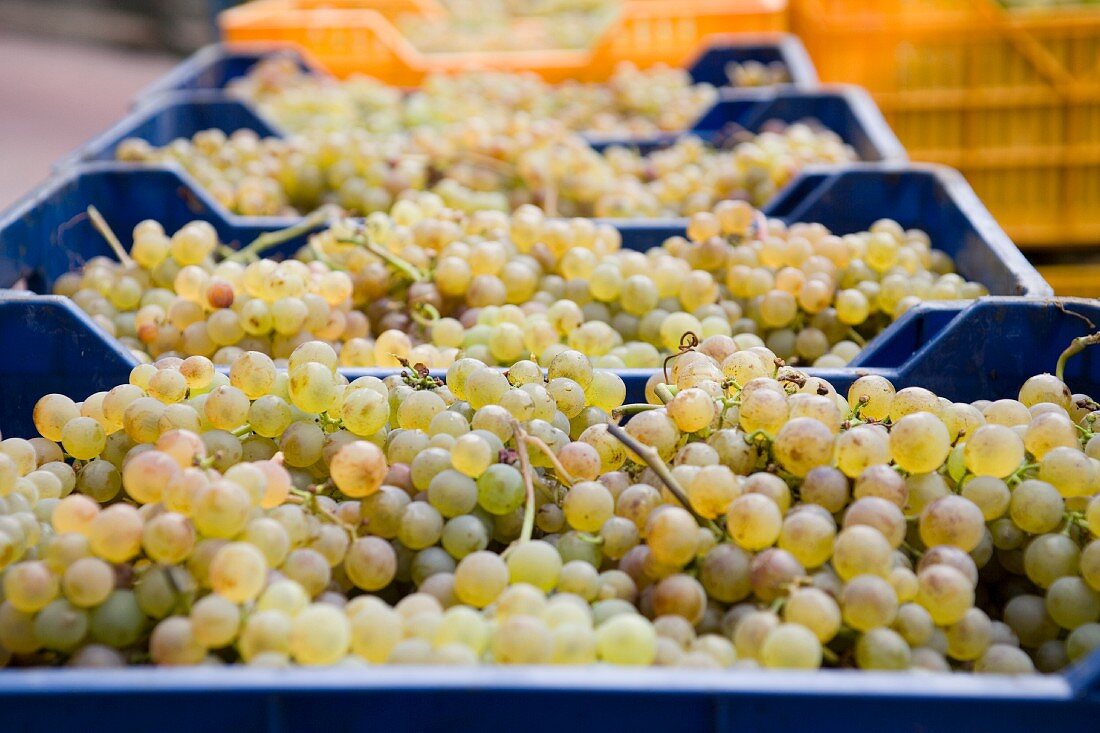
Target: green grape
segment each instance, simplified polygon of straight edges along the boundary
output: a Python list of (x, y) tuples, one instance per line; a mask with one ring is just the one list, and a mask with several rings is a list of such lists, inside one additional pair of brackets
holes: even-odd
[(386, 460), (381, 450), (372, 443), (357, 440), (343, 445), (331, 460), (329, 468), (333, 481), (340, 490), (349, 497), (358, 498), (369, 496), (378, 490), (387, 471)]
[(925, 507), (920, 516), (919, 525), (920, 536), (926, 546), (945, 545), (952, 545), (969, 552), (979, 544), (985, 530), (983, 513), (975, 504), (960, 496), (950, 495), (937, 499)]
[(93, 609), (91, 613), (89, 629), (92, 638), (100, 642), (116, 648), (123, 648), (136, 642), (145, 629), (148, 620), (141, 611), (132, 591), (120, 589), (112, 592), (103, 603)]
[(191, 518), (197, 531), (206, 536), (226, 539), (234, 537), (244, 529), (249, 519), (252, 503), (248, 492), (236, 483), (224, 480), (219, 480), (200, 488), (193, 498)]
[(678, 507), (667, 506), (650, 514), (645, 526), (645, 532), (648, 546), (655, 561), (670, 568), (682, 567), (692, 560), (698, 551), (699, 535), (695, 520), (687, 511)]
[(210, 594), (196, 601), (190, 610), (191, 630), (195, 640), (206, 649), (218, 649), (228, 646), (236, 639), (240, 629), (242, 619), (240, 609), (236, 604), (224, 596), (216, 594)]
[(363, 590), (374, 591), (384, 588), (392, 581), (396, 572), (397, 558), (391, 545), (378, 537), (360, 537), (349, 546), (344, 561), (344, 569), (352, 583)]
[(1010, 429), (1001, 425), (984, 425), (975, 430), (966, 440), (964, 455), (967, 469), (973, 474), (1005, 478), (1012, 474), (1024, 460), (1025, 449), (1022, 439)]
[(481, 520), (474, 516), (466, 514), (453, 517), (445, 523), (441, 536), (441, 542), (444, 549), (454, 558), (460, 560), (470, 553), (485, 549), (489, 541), (489, 535), (485, 525)]
[(260, 594), (266, 577), (267, 565), (264, 555), (256, 546), (246, 542), (231, 542), (218, 549), (211, 562), (209, 570), (209, 582), (212, 589), (217, 593), (236, 603), (242, 603), (253, 600)]
[(142, 529), (142, 546), (148, 556), (154, 561), (166, 564), (179, 564), (185, 561), (193, 549), (196, 541), (195, 531), (189, 520), (183, 515), (173, 512), (165, 512), (152, 518)]
[(726, 516), (726, 528), (731, 538), (738, 546), (750, 551), (760, 550), (770, 546), (778, 540), (782, 529), (782, 514), (778, 506), (771, 499), (759, 494), (745, 494), (732, 501)]
[(73, 561), (65, 570), (61, 579), (61, 590), (65, 597), (75, 606), (86, 608), (99, 606), (115, 588), (115, 574), (110, 565), (99, 558), (89, 557), (82, 557)]
[(656, 633), (649, 621), (635, 614), (619, 614), (600, 624), (596, 631), (596, 651), (600, 660), (610, 664), (621, 665), (649, 665), (656, 655)]
[(106, 449), (107, 437), (103, 427), (94, 418), (81, 416), (72, 418), (65, 423), (61, 431), (60, 440), (66, 452), (77, 460), (87, 461), (96, 458)]
[(909, 473), (924, 473), (936, 470), (943, 464), (951, 448), (951, 442), (947, 429), (937, 416), (926, 412), (916, 412), (904, 416), (891, 427), (889, 437), (890, 453), (896, 465)]
[(1013, 489), (1009, 506), (1009, 515), (1014, 523), (1021, 529), (1032, 534), (1041, 534), (1055, 529), (1062, 521), (1064, 510), (1064, 501), (1058, 490), (1048, 483), (1038, 480), (1030, 479), (1021, 482)]
[(112, 563), (126, 562), (138, 554), (141, 548), (143, 528), (143, 521), (137, 510), (127, 504), (113, 504), (102, 511), (93, 519), (88, 528), (88, 537), (91, 548), (94, 554)]
[(611, 495), (602, 484), (594, 481), (585, 481), (573, 485), (569, 490), (562, 505), (565, 518), (569, 525), (578, 531), (591, 532), (598, 532), (602, 526), (613, 514), (615, 502)]
[(875, 528), (864, 525), (853, 525), (842, 530), (837, 536), (834, 544), (832, 563), (834, 570), (841, 579), (848, 580), (860, 575), (869, 574), (884, 577), (888, 574), (891, 567), (893, 549), (887, 539)]
[(479, 436), (469, 433), (458, 437), (451, 450), (451, 460), (454, 468), (469, 477), (475, 479), (482, 475), (495, 460), (491, 448), (487, 442)]
[(823, 654), (820, 641), (812, 631), (797, 623), (781, 623), (769, 631), (760, 647), (759, 656), (760, 661), (766, 668), (815, 669), (821, 666)]
[(305, 608), (293, 619), (288, 642), (289, 651), (297, 663), (305, 665), (331, 665), (342, 659), (350, 647), (351, 637), (350, 625), (346, 616), (340, 609), (324, 603), (316, 603)]
[(904, 670), (910, 667), (911, 660), (910, 647), (899, 634), (889, 628), (873, 628), (861, 635), (856, 644), (855, 651), (856, 662), (860, 669), (871, 670)]
[(787, 471), (796, 476), (802, 477), (815, 467), (828, 465), (832, 462), (834, 451), (834, 436), (827, 426), (818, 420), (810, 417), (795, 417), (783, 425), (776, 436), (773, 445), (776, 459)]
[(973, 605), (974, 591), (969, 580), (955, 568), (945, 565), (933, 565), (918, 572), (918, 592), (916, 601), (930, 613), (936, 624), (941, 626), (956, 623), (963, 618), (966, 612)]
[(853, 577), (845, 584), (839, 600), (844, 621), (848, 625), (860, 631), (866, 632), (872, 629), (889, 626), (897, 616), (899, 606), (897, 597), (893, 589), (887, 581), (875, 575), (858, 575)]
[(504, 515), (516, 510), (523, 502), (525, 491), (521, 474), (512, 466), (497, 463), (490, 466), (477, 480), (479, 506), (492, 514), (499, 515)]
[(1045, 601), (1048, 614), (1060, 627), (1071, 630), (1088, 623), (1096, 622), (1100, 617), (1100, 594), (1079, 577), (1073, 576), (1063, 576), (1053, 581), (1048, 588)]
[(508, 568), (504, 561), (496, 554), (482, 550), (471, 553), (462, 558), (455, 569), (455, 593), (459, 600), (474, 607), (482, 608), (493, 602), (505, 588), (508, 582)]
[(5, 598), (16, 610), (26, 613), (33, 613), (39, 611), (56, 598), (60, 589), (59, 581), (46, 564), (39, 561), (27, 561), (10, 566), (3, 575), (3, 590)]

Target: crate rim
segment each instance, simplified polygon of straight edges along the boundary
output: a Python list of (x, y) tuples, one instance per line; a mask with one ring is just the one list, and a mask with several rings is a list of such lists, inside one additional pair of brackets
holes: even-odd
[(301, 668), (267, 670), (236, 666), (171, 669), (130, 668), (113, 670), (49, 669), (12, 669), (0, 671), (0, 696), (47, 696), (63, 692), (143, 694), (200, 691), (217, 694), (377, 690), (427, 692), (447, 690), (538, 691), (596, 695), (605, 692), (644, 694), (720, 694), (734, 700), (741, 696), (814, 697), (824, 694), (837, 697), (880, 697), (940, 701), (947, 699), (1019, 699), (1067, 702), (1089, 698), (1100, 672), (1100, 650), (1058, 675), (989, 675), (931, 672), (916, 678), (909, 674), (831, 669), (808, 672), (779, 670), (669, 671), (658, 668), (633, 668), (604, 665), (576, 668), (545, 665), (510, 667), (477, 666), (459, 671), (442, 666), (305, 669)]

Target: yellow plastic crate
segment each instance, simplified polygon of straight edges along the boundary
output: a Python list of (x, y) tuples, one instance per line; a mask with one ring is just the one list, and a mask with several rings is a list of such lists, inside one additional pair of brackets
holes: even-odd
[(596, 82), (609, 78), (618, 63), (628, 60), (644, 68), (659, 62), (678, 67), (691, 59), (711, 35), (732, 32), (782, 31), (787, 29), (787, 0), (623, 0), (619, 13), (591, 48), (496, 52), (422, 53), (396, 28), (395, 20), (410, 13), (436, 17), (445, 11), (435, 0), (257, 0), (221, 13), (219, 22), (225, 41), (293, 43), (336, 76), (364, 73), (390, 83), (410, 86), (418, 84), (426, 74), (474, 69), (529, 70), (553, 82), (573, 78)]
[(1020, 245), (1033, 247), (1100, 244), (1100, 5), (1038, 9), (1006, 9), (993, 0), (793, 0), (792, 27), (802, 36), (823, 81), (849, 81), (868, 87), (913, 159), (941, 162), (962, 170), (996, 218)]

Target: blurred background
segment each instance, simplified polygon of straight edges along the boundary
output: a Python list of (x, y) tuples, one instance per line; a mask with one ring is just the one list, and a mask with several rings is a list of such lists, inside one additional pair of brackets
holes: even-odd
[[(786, 27), (802, 38), (823, 80), (857, 83), (870, 91), (913, 160), (944, 163), (962, 171), (997, 220), (1062, 294), (1100, 295), (1100, 19), (1095, 0), (761, 0), (784, 13)], [(217, 13), (236, 3), (230, 0), (1, 0), (0, 9), (0, 156), (0, 207), (6, 206), (47, 175), (52, 162), (122, 117), (137, 91), (170, 69), (184, 55), (218, 39)], [(388, 7), (443, 9), (450, 17), (444, 26), (403, 15), (394, 25), (423, 52), (534, 48), (529, 37), (496, 21), (517, 9), (559, 13), (549, 41), (567, 49), (592, 44), (618, 13), (616, 0), (287, 0), (288, 6)], [(676, 40), (653, 38), (654, 45)]]

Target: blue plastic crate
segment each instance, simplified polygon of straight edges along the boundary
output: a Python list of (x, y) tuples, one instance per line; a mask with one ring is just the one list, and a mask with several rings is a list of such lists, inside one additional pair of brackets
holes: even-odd
[(0, 291), (0, 344), (5, 345), (0, 358), (0, 379), (4, 392), (0, 416), (0, 433), (5, 437), (32, 437), (36, 434), (31, 417), (35, 402), (45, 394), (59, 391), (80, 400), (97, 391), (108, 389), (126, 381), (129, 371), (136, 362), (125, 348), (102, 330), (67, 297), (34, 295), (24, 292)]
[[(142, 104), (165, 93), (203, 89), (224, 89), (232, 80), (245, 76), (259, 61), (276, 54), (290, 57), (304, 71), (320, 76), (329, 76), (328, 72), (313, 63), (293, 46), (280, 46), (276, 44), (212, 44), (201, 49), (138, 93), (134, 103)], [(795, 36), (788, 34), (728, 34), (714, 37), (712, 41), (687, 67), (695, 83), (708, 83), (719, 87), (730, 86), (724, 69), (728, 63), (754, 61), (766, 64), (780, 61), (786, 66), (792, 86), (810, 87), (819, 83), (816, 70), (802, 42)]]
[[(853, 146), (862, 161), (905, 161), (905, 150), (869, 95), (862, 89), (849, 85), (832, 85), (806, 91), (790, 87), (723, 90), (718, 101), (684, 133), (621, 139), (603, 136), (590, 138), (590, 143), (598, 149), (614, 144), (628, 145), (645, 151), (671, 143), (679, 136), (693, 134), (711, 141), (733, 125), (756, 133), (766, 123), (773, 120), (791, 123), (809, 119), (818, 121)], [(141, 138), (156, 146), (161, 146), (204, 129), (217, 128), (229, 133), (239, 129), (252, 129), (262, 136), (285, 134), (275, 123), (269, 121), (249, 102), (216, 90), (194, 90), (165, 95), (135, 109), (113, 126), (59, 161), (55, 168), (61, 168), (78, 162), (113, 160), (118, 143), (128, 138)]]
[(751, 132), (758, 132), (770, 121), (790, 123), (812, 120), (837, 134), (854, 149), (860, 160), (866, 162), (907, 161), (906, 151), (865, 89), (851, 85), (832, 84), (804, 90), (789, 87), (722, 90), (716, 103), (696, 120), (686, 133), (671, 133), (645, 138), (615, 138), (604, 135), (586, 136), (594, 149), (603, 149), (611, 145), (626, 145), (646, 153), (672, 143), (687, 133), (708, 141), (719, 139), (731, 128), (742, 128)]
[(1096, 655), (1065, 675), (1024, 678), (854, 671), (782, 672), (727, 670), (520, 667), (500, 668), (393, 667), (268, 670), (227, 668), (91, 670), (15, 670), (0, 672), (0, 695), (10, 731), (53, 733), (61, 726), (73, 730), (146, 731), (152, 720), (160, 733), (191, 733), (195, 730), (260, 733), (385, 730), (389, 733), (464, 731), (483, 726), (488, 716), (521, 727), (525, 733), (668, 728), (678, 731), (814, 733), (972, 733), (994, 729), (1001, 733), (1031, 733), (1054, 726), (1067, 733), (1095, 732), (1100, 706), (1100, 656)]
[(782, 62), (787, 69), (791, 86), (810, 88), (818, 84), (818, 76), (814, 64), (799, 37), (789, 34), (730, 34), (711, 37), (711, 42), (687, 67), (693, 81), (697, 83), (709, 83), (718, 87), (731, 86), (725, 70), (730, 62), (742, 63), (754, 61), (766, 64)]
[[(266, 231), (291, 225), (296, 219), (245, 217), (230, 214), (207, 196), (188, 175), (173, 167), (151, 167), (109, 162), (88, 164), (66, 170), (0, 216), (0, 289), (22, 284), (34, 292), (49, 292), (57, 278), (95, 256), (112, 254), (86, 217), (87, 206), (95, 205), (124, 240), (135, 224), (146, 218), (158, 219), (170, 232), (198, 217), (211, 222), (224, 242), (239, 247)], [(990, 219), (961, 177), (949, 169), (928, 165), (882, 166), (867, 164), (842, 171), (804, 172), (767, 210), (785, 221), (822, 221), (839, 233), (860, 231), (882, 216), (895, 217), (904, 227), (925, 227), (935, 244), (958, 260), (961, 274), (984, 282), (994, 294), (1050, 297), (1053, 292)], [(622, 229), (624, 246), (642, 251), (658, 244), (667, 236), (683, 233), (683, 222), (613, 222)], [(886, 330), (868, 346), (867, 354), (890, 346), (903, 357), (915, 352), (924, 341), (910, 335), (913, 318), (934, 306), (923, 306)], [(122, 355), (111, 363), (109, 385), (123, 382), (135, 360), (85, 318), (75, 324)], [(29, 410), (10, 410), (0, 401), (0, 431), (24, 436), (32, 431)], [(631, 400), (641, 400), (649, 370), (623, 370)], [(272, 251), (276, 255), (289, 255), (305, 241), (299, 237)], [(80, 384), (61, 384), (61, 389), (78, 400), (87, 395)], [(829, 372), (835, 379), (850, 381), (855, 371), (851, 368)], [(34, 392), (30, 402), (53, 388)], [(859, 366), (897, 366), (865, 363), (860, 356)], [(962, 306), (956, 303), (947, 309), (952, 315)], [(0, 361), (0, 379), (5, 367)]]

